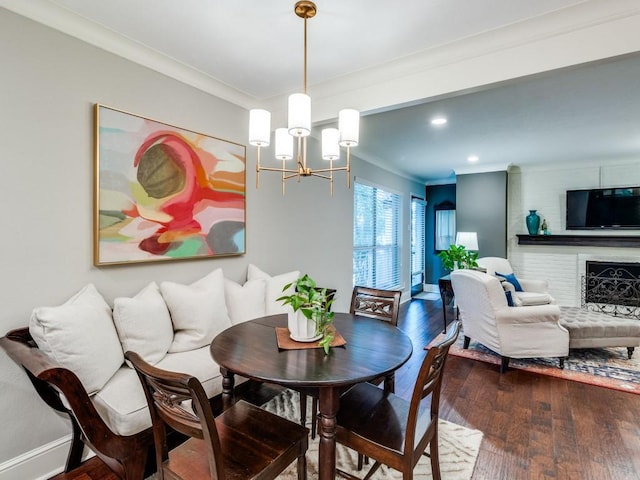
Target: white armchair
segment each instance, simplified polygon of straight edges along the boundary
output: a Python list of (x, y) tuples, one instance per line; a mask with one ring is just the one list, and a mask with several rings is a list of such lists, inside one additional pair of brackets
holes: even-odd
[[(517, 280), (524, 291), (517, 291), (514, 285), (507, 281), (503, 281), (503, 286), (506, 291), (511, 291), (513, 300), (515, 306), (524, 306), (541, 305), (555, 303), (554, 299), (549, 293), (548, 280), (528, 279), (517, 276)], [(488, 275), (496, 275), (496, 272), (505, 275), (514, 275), (513, 270), (508, 260), (500, 257), (482, 257), (477, 260), (478, 265), (486, 270)]]
[(464, 348), (468, 348), (470, 339), (477, 341), (502, 356), (501, 372), (506, 371), (510, 358), (559, 357), (559, 367), (564, 368), (564, 359), (568, 356), (569, 346), (569, 332), (559, 324), (560, 309), (556, 304), (536, 305), (525, 308), (509, 307), (504, 291), (498, 279), (494, 276), (477, 271), (464, 269), (452, 271), (451, 276), (452, 286), (463, 327), (464, 337)]

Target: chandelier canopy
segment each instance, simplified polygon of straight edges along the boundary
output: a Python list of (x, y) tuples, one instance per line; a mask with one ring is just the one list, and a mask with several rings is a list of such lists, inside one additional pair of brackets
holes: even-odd
[[(307, 164), (307, 138), (311, 133), (311, 99), (307, 92), (307, 20), (314, 17), (317, 12), (316, 4), (307, 0), (296, 2), (294, 10), (296, 15), (304, 20), (304, 40), (303, 93), (294, 93), (288, 97), (288, 127), (275, 129), (275, 158), (282, 161), (282, 167), (266, 167), (261, 165), (260, 149), (270, 145), (271, 131), (271, 113), (263, 109), (250, 109), (249, 136), (249, 143), (257, 147), (256, 180), (256, 188), (259, 188), (259, 175), (261, 171), (279, 172), (282, 176), (282, 194), (285, 195), (285, 181), (289, 179), (314, 176), (330, 180), (330, 191), (333, 196), (333, 172), (345, 171), (347, 176), (347, 185), (350, 189), (350, 148), (359, 145), (359, 111), (352, 109), (344, 109), (339, 112), (338, 118), (339, 128), (326, 128), (322, 130), (321, 138), (322, 150), (322, 159), (329, 162), (328, 168), (311, 169)], [(340, 160), (340, 146), (346, 147), (346, 166), (334, 166), (333, 162)], [(294, 138), (297, 142), (295, 156), (297, 164), (295, 168), (287, 168), (286, 162), (294, 158)]]

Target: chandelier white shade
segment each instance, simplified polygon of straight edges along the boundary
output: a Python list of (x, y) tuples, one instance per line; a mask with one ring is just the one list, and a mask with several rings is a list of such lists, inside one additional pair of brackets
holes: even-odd
[[(304, 85), (303, 93), (294, 93), (288, 97), (288, 124), (286, 128), (276, 128), (275, 133), (275, 144), (274, 151), (276, 159), (282, 161), (282, 167), (269, 167), (261, 164), (260, 149), (270, 145), (270, 113), (262, 109), (250, 109), (249, 130), (249, 144), (258, 147), (256, 169), (256, 187), (259, 188), (259, 175), (261, 171), (280, 172), (282, 179), (282, 193), (285, 194), (285, 181), (289, 179), (314, 176), (330, 180), (330, 191), (333, 195), (333, 172), (345, 171), (347, 176), (347, 185), (350, 189), (350, 148), (359, 145), (359, 111), (352, 109), (342, 109), (338, 115), (338, 128), (326, 128), (321, 133), (322, 158), (330, 163), (328, 167), (312, 169), (307, 165), (307, 138), (311, 133), (311, 98), (307, 93), (307, 19), (314, 17), (317, 11), (316, 4), (307, 0), (296, 2), (294, 10), (297, 16), (304, 20)], [(340, 147), (346, 148), (346, 166), (334, 166), (332, 162), (340, 160)], [(287, 169), (285, 161), (296, 158), (296, 165)], [(295, 146), (293, 140), (297, 139)]]
[(322, 158), (325, 160), (338, 160), (340, 156), (339, 140), (340, 134), (338, 129), (334, 128), (327, 128), (322, 130)]
[(339, 112), (339, 128), (340, 136), (339, 145), (345, 147), (354, 147), (358, 145), (359, 139), (359, 111), (352, 109), (344, 109)]
[(293, 157), (293, 136), (290, 135), (287, 128), (278, 128), (275, 132), (275, 158), (279, 160), (291, 160)]
[(250, 111), (250, 115), (249, 144), (260, 147), (265, 146), (269, 146), (270, 142), (270, 123), (271, 115), (268, 111), (261, 109), (254, 109)]
[(288, 130), (289, 134), (295, 137), (307, 137), (311, 132), (311, 99), (308, 95), (300, 93), (289, 95), (288, 104)]

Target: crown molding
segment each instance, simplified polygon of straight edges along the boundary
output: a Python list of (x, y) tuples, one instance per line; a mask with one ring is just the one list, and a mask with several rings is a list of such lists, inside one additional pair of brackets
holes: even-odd
[(133, 62), (146, 67), (205, 92), (245, 108), (249, 108), (256, 101), (252, 97), (241, 92), (236, 89), (217, 80), (203, 72), (178, 61), (129, 38), (123, 36), (101, 25), (91, 21), (47, 0), (0, 0), (0, 5), (8, 10), (54, 29)]
[[(321, 122), (336, 118), (338, 110), (347, 106), (368, 113), (424, 102), (429, 99), (482, 88), (516, 78), (634, 52), (640, 51), (640, 6), (636, 0), (591, 0), (447, 44), (428, 49), (409, 56), (309, 87), (314, 102), (313, 122)], [(286, 105), (286, 96), (279, 96), (261, 101), (217, 80), (202, 72), (112, 31), (47, 0), (0, 0), (0, 6), (189, 85), (245, 108), (260, 105), (271, 110), (276, 118)]]
[(511, 163), (493, 163), (495, 164), (479, 165), (473, 165), (458, 167), (454, 169), (456, 175), (472, 174), (493, 172), (498, 171), (508, 171), (511, 166)]
[[(309, 87), (314, 101), (314, 121), (321, 121), (334, 117), (339, 109), (347, 105), (368, 114), (423, 102), (429, 99), (486, 88), (494, 84), (544, 72), (640, 51), (640, 4), (635, 0), (592, 0), (444, 45), (433, 48), (381, 65)], [(279, 105), (284, 97), (274, 100)]]

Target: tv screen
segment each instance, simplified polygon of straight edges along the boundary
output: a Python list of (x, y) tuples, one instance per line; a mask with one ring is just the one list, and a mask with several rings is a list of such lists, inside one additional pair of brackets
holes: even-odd
[(566, 204), (566, 210), (567, 230), (586, 229), (640, 229), (640, 187), (630, 187), (628, 188), (610, 188), (567, 191)]

